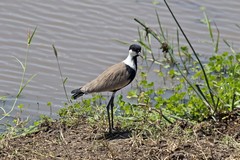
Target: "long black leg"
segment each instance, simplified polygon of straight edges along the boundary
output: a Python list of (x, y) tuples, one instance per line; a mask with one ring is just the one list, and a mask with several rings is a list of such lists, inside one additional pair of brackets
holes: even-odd
[(113, 111), (114, 103), (115, 92), (113, 92), (112, 96), (111, 99), (112, 97), (111, 106), (111, 117), (112, 119), (111, 124), (111, 128), (114, 129), (114, 125), (113, 120), (114, 122), (113, 118), (114, 119)]
[(112, 133), (111, 123), (110, 118), (109, 107), (111, 103), (111, 99), (113, 98), (111, 98), (108, 103), (107, 108), (108, 121), (109, 125), (109, 133)]
[[(112, 111), (113, 107), (113, 102), (115, 94), (115, 93), (114, 91), (108, 103), (107, 108), (108, 121), (109, 125), (109, 133), (112, 133), (113, 125), (113, 109)], [(111, 104), (111, 118), (110, 115), (109, 108)], [(112, 117), (112, 120), (111, 119)], [(112, 125), (111, 123), (112, 122)]]

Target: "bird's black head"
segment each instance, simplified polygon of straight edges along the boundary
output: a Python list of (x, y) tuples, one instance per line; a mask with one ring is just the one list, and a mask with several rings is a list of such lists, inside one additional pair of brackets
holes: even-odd
[(137, 44), (132, 44), (129, 48), (129, 52), (131, 49), (131, 51), (136, 53), (136, 55), (134, 56), (139, 56), (139, 54), (141, 51), (141, 46), (140, 46)]
[(140, 46), (136, 44), (132, 44), (129, 48), (129, 54), (128, 56), (123, 62), (132, 68), (136, 71), (137, 69), (137, 57), (140, 56), (141, 48)]

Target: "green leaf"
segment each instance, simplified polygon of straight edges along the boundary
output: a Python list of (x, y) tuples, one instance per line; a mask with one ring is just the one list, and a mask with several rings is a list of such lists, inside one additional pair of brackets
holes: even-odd
[(23, 70), (24, 72), (26, 68), (24, 65), (17, 57), (13, 56), (20, 64)]
[(35, 74), (31, 76), (27, 81), (20, 89), (17, 95), (17, 99), (19, 97), (23, 90), (27, 85), (37, 74)]
[(19, 104), (17, 107), (21, 110), (22, 109), (24, 105), (23, 104)]
[(47, 106), (51, 107), (52, 106), (52, 102), (47, 102)]

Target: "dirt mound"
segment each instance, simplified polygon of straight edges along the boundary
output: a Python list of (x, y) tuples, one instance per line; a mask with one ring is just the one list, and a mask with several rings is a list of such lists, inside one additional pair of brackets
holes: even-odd
[(69, 127), (62, 125), (59, 121), (42, 124), (39, 132), (26, 136), (13, 139), (5, 140), (0, 144), (0, 155), (1, 159), (84, 159), (155, 159), (171, 159), (175, 160), (196, 159), (207, 159), (212, 160), (231, 159), (240, 159), (240, 120), (239, 111), (227, 115), (221, 122), (207, 121), (195, 125), (185, 122), (180, 121), (168, 127), (163, 127), (161, 131), (153, 137), (144, 136), (135, 132), (130, 133), (129, 131), (118, 131), (110, 136), (105, 131), (104, 127), (97, 124), (91, 126), (84, 118), (79, 121), (79, 124)]

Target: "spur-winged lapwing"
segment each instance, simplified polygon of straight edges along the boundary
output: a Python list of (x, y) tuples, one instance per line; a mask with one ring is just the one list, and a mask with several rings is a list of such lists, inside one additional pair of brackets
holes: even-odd
[[(123, 61), (112, 66), (108, 68), (101, 74), (95, 79), (86, 84), (79, 88), (72, 91), (72, 99), (76, 99), (84, 94), (92, 93), (97, 92), (103, 92), (107, 91), (112, 92), (111, 98), (110, 99), (107, 105), (107, 111), (109, 126), (109, 131), (111, 134), (113, 127), (113, 110), (115, 93), (119, 90), (131, 83), (132, 81), (135, 77), (137, 70), (137, 56), (138, 58), (140, 51), (141, 53), (141, 48), (140, 46), (136, 44), (132, 44), (129, 48), (129, 53), (126, 59)], [(110, 118), (109, 108), (111, 105), (111, 121)]]

